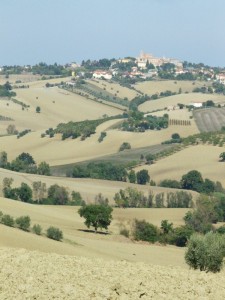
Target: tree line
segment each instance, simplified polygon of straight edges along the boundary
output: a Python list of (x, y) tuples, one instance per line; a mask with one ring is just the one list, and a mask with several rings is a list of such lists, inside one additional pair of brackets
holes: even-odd
[(8, 161), (8, 157), (7, 152), (4, 151), (0, 152), (0, 168), (2, 168), (18, 172), (30, 173), (35, 174), (51, 176), (50, 170), (50, 166), (45, 162), (44, 161), (38, 164), (34, 161), (33, 157), (28, 153), (23, 152), (10, 162)]

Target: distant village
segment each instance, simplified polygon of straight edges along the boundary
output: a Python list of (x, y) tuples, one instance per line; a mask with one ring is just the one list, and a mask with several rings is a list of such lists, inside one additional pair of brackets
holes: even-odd
[[(202, 64), (192, 64), (184, 63), (178, 60), (179, 59), (160, 57), (156, 57), (151, 54), (145, 53), (141, 51), (140, 55), (136, 58), (129, 57), (120, 59), (113, 61), (108, 69), (97, 69), (92, 72), (92, 77), (96, 79), (100, 79), (111, 80), (113, 76), (120, 75), (123, 77), (130, 78), (152, 79), (157, 78), (161, 70), (165, 70), (169, 73), (174, 77), (184, 74), (190, 74), (194, 76), (199, 76), (197, 75), (205, 76), (207, 80), (214, 80), (220, 83), (225, 85), (225, 69), (211, 68)], [(122, 72), (116, 65), (124, 65), (135, 64), (131, 68), (131, 70)], [(76, 64), (71, 64), (70, 67), (76, 69), (81, 66)], [(169, 77), (164, 79), (170, 79)], [(74, 75), (76, 74), (74, 71)]]
[(129, 79), (143, 80), (166, 79), (191, 80), (200, 79), (200, 80), (215, 81), (221, 84), (225, 85), (225, 69), (207, 66), (201, 63), (197, 64), (194, 64), (186, 62), (182, 62), (177, 59), (161, 57), (156, 57), (151, 54), (145, 53), (142, 50), (138, 57), (129, 57), (118, 59), (102, 59), (98, 61), (92, 61), (90, 60), (84, 61), (80, 64), (76, 63), (72, 63), (64, 65), (59, 65), (55, 64), (50, 66), (44, 63), (34, 66), (4, 66), (0, 67), (0, 74), (6, 74), (4, 75), (27, 73), (31, 72), (35, 74), (58, 76), (66, 76), (71, 75), (76, 78), (89, 78), (109, 80), (117, 77)]

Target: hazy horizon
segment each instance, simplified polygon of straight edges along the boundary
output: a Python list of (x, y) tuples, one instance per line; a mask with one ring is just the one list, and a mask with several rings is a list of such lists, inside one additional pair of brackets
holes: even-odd
[(0, 49), (0, 66), (7, 65), (32, 65), (41, 62), (62, 64), (72, 62), (80, 62), (87, 59), (118, 58), (129, 56), (137, 57), (141, 50), (159, 57), (164, 56), (197, 63), (202, 62), (207, 65), (225, 67), (225, 41), (223, 31), (225, 20), (224, 21), (225, 2), (221, 0), (214, 1), (210, 0), (172, 0), (168, 1), (164, 0), (110, 0), (106, 1), (102, 0), (64, 0), (52, 1), (8, 0), (0, 2), (0, 8), (2, 12), (0, 24), (0, 35), (2, 43)]

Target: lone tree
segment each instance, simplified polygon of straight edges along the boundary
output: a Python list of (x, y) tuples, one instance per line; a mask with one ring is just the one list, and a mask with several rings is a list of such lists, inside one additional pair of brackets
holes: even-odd
[(97, 232), (98, 228), (103, 228), (107, 230), (109, 225), (110, 225), (112, 218), (112, 211), (113, 211), (112, 207), (105, 205), (97, 205), (92, 204), (81, 207), (78, 211), (78, 212), (80, 216), (85, 218), (85, 224), (89, 229), (91, 226), (95, 228), (95, 232)]

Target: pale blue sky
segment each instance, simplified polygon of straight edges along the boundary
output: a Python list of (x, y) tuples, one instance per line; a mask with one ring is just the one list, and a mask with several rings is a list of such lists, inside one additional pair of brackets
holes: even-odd
[(210, 65), (225, 67), (225, 0), (0, 0), (0, 65), (33, 64), (43, 61), (49, 63), (63, 63), (75, 61), (79, 62), (83, 59), (116, 58), (127, 56), (137, 56), (141, 50), (159, 56), (172, 57), (193, 62), (203, 62)]

